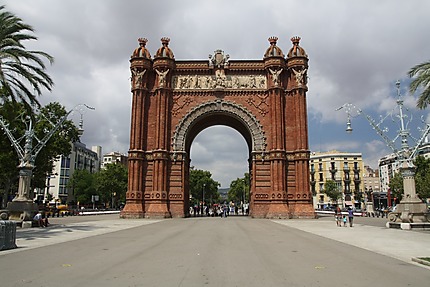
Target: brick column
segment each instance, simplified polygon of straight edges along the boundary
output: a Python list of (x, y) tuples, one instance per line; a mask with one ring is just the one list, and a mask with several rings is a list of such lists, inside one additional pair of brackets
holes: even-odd
[(152, 64), (150, 59), (142, 57), (132, 57), (131, 61), (132, 83), (131, 81), (133, 95), (132, 100), (131, 125), (130, 134), (130, 145), (128, 163), (128, 190), (126, 194), (126, 204), (120, 215), (123, 218), (143, 218), (145, 211), (143, 198), (144, 190), (144, 169), (143, 169), (145, 157), (144, 147), (146, 127), (145, 122), (147, 108), (147, 104), (148, 91), (147, 87), (148, 71)]

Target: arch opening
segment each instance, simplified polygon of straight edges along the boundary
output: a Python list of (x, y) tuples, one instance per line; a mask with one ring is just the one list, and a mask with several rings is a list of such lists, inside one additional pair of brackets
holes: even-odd
[[(185, 181), (189, 181), (190, 206), (189, 211), (191, 217), (200, 216), (207, 216), (212, 217), (222, 215), (225, 207), (227, 215), (245, 215), (249, 213), (249, 175), (251, 166), (249, 158), (250, 156), (249, 146), (242, 134), (234, 128), (226, 125), (215, 124), (204, 129), (195, 136), (190, 145), (189, 171), (185, 173), (189, 176)], [(211, 174), (210, 180), (204, 176), (206, 171)], [(228, 194), (231, 187), (235, 190), (232, 194)], [(202, 186), (202, 176), (205, 182), (205, 186)], [(194, 129), (198, 130), (202, 127), (200, 125)], [(219, 187), (216, 183), (220, 183)]]

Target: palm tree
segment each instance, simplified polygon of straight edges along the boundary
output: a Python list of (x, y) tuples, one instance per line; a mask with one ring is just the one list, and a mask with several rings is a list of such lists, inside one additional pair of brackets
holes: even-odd
[[(4, 10), (6, 6), (2, 5), (0, 7), (0, 87), (4, 92), (2, 97), (7, 97), (13, 101), (21, 101), (28, 105), (35, 103), (40, 105), (35, 95), (40, 96), (42, 88), (46, 88), (50, 92), (53, 85), (52, 79), (45, 71), (45, 65), (43, 61), (46, 58), (51, 64), (54, 58), (45, 52), (27, 50), (22, 42), (26, 40), (37, 40), (36, 36), (26, 33), (34, 31), (33, 27), (22, 22), (22, 20), (10, 12)], [(34, 90), (33, 94), (31, 89)]]
[(417, 76), (411, 81), (409, 89), (411, 93), (415, 93), (420, 86), (424, 88), (417, 102), (417, 107), (421, 109), (425, 109), (430, 102), (430, 61), (415, 65), (408, 73), (408, 76), (411, 78)]

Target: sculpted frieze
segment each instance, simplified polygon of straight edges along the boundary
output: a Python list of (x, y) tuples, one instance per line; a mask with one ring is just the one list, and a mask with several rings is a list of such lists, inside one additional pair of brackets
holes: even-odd
[(244, 76), (224, 75), (224, 73), (216, 73), (216, 76), (200, 75), (184, 75), (174, 76), (172, 80), (172, 87), (176, 90), (206, 90), (218, 88), (233, 89), (267, 89), (267, 81), (265, 75), (246, 75)]

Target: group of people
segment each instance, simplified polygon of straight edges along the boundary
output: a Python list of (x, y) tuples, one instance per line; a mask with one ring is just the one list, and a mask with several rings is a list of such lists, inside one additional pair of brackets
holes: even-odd
[[(218, 216), (223, 217), (225, 218), (231, 214), (236, 215), (240, 214), (239, 212), (239, 208), (237, 205), (231, 204), (216, 204), (209, 206), (195, 205), (192, 207), (190, 207), (190, 214), (195, 217), (198, 216), (202, 216), (213, 217)], [(244, 215), (248, 214), (248, 205), (244, 204), (241, 208), (242, 215)]]
[(342, 214), (340, 207), (337, 207), (335, 210), (334, 215), (336, 223), (337, 226), (340, 227), (343, 225), (345, 228), (347, 225), (347, 217), (348, 219), (350, 228), (351, 227), (353, 227), (353, 221), (354, 213), (353, 215), (353, 210), (350, 206), (347, 210), (347, 216), (346, 214)]

